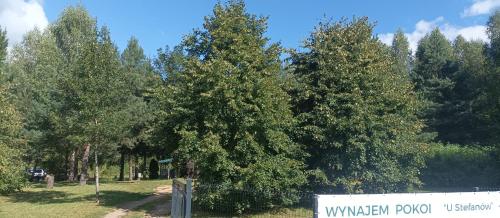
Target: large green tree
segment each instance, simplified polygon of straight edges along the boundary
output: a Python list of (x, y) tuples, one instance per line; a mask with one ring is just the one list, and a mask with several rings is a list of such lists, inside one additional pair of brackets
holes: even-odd
[(487, 24), (487, 32), (490, 40), (490, 44), (487, 50), (489, 62), (487, 75), (485, 77), (486, 90), (481, 102), (482, 102), (481, 107), (482, 108), (481, 119), (488, 124), (488, 132), (490, 135), (490, 139), (492, 143), (497, 144), (500, 142), (500, 74), (500, 11), (496, 11), (490, 18)]
[[(299, 158), (304, 154), (298, 145), (287, 134), (295, 122), (290, 110), (289, 97), (279, 86), (281, 48), (277, 44), (273, 44), (264, 36), (266, 29), (266, 18), (258, 17), (247, 13), (243, 1), (230, 1), (227, 5), (217, 4), (213, 11), (213, 15), (206, 17), (203, 30), (197, 30), (185, 38), (184, 47), (188, 57), (179, 73), (168, 76), (163, 101), (165, 111), (164, 116), (170, 125), (167, 137), (171, 137), (172, 146), (179, 146), (176, 150), (176, 157), (182, 168), (187, 161), (193, 161), (199, 173), (198, 182), (199, 197), (196, 201), (210, 208), (223, 203), (233, 210), (242, 211), (255, 204), (271, 206), (291, 204), (298, 200), (297, 192), (299, 186), (305, 182), (302, 163)], [(243, 199), (236, 195), (247, 188), (253, 190)], [(275, 195), (283, 191), (290, 195)]]
[(451, 96), (454, 85), (452, 78), (456, 70), (456, 67), (453, 54), (453, 48), (451, 44), (437, 28), (419, 41), (415, 59), (415, 67), (411, 75), (415, 88), (422, 100), (426, 101), (426, 106), (419, 115), (424, 119), (426, 125), (425, 132), (429, 135), (428, 140), (438, 136), (441, 123), (440, 114), (446, 110), (444, 106)]
[(127, 112), (131, 93), (126, 84), (126, 75), (121, 69), (121, 64), (119, 54), (110, 37), (109, 30), (105, 27), (98, 29), (95, 20), (91, 18), (86, 10), (81, 7), (71, 7), (66, 9), (52, 28), (59, 48), (62, 52), (67, 72), (60, 80), (59, 87), (62, 91), (62, 98), (66, 100), (63, 107), (68, 115), (64, 118), (72, 124), (67, 128), (75, 130), (70, 135), (74, 143), (84, 145), (83, 152), (81, 181), (84, 185), (86, 178), (86, 170), (91, 147), (93, 147), (95, 172), (97, 201), (99, 202), (99, 184), (98, 155), (105, 155), (110, 152), (115, 152), (119, 140), (128, 129), (130, 122)]
[(422, 126), (416, 115), (419, 105), (411, 84), (403, 72), (397, 72), (391, 57), (391, 53), (373, 34), (373, 25), (365, 18), (351, 20), (344, 20), (332, 23), (320, 23), (305, 43), (306, 52), (292, 53), (292, 64), (297, 86), (291, 91), (294, 101), (294, 110), (299, 121), (299, 126), (296, 131), (297, 139), (305, 145), (310, 156), (307, 162), (311, 171), (310, 183), (317, 191), (329, 191), (333, 190), (350, 193), (373, 193), (401, 191), (419, 184), (419, 170), (422, 165), (422, 146), (416, 138)]
[(155, 74), (150, 60), (146, 57), (142, 48), (136, 38), (132, 37), (128, 42), (127, 46), (121, 55), (122, 68), (126, 77), (127, 91), (130, 92), (128, 109), (127, 110), (130, 128), (124, 135), (120, 141), (121, 146), (120, 149), (121, 154), (120, 167), (120, 180), (124, 180), (124, 170), (125, 154), (129, 155), (129, 179), (133, 179), (132, 170), (132, 157), (134, 152), (136, 157), (140, 154), (144, 157), (142, 170), (144, 171), (148, 154), (151, 147), (150, 141), (152, 128), (151, 123), (153, 119), (153, 113), (156, 108), (152, 99), (153, 92), (157, 89), (160, 84), (161, 80), (159, 75)]
[(59, 135), (63, 136), (71, 147), (70, 167), (73, 174), (69, 176), (69, 180), (74, 180), (77, 173), (78, 162), (77, 158), (81, 153), (80, 185), (86, 184), (88, 172), (88, 161), (90, 153), (90, 147), (86, 143), (82, 133), (83, 126), (88, 125), (79, 119), (82, 115), (81, 112), (83, 106), (81, 101), (79, 92), (82, 81), (77, 80), (79, 75), (85, 75), (83, 59), (84, 57), (85, 47), (95, 46), (97, 39), (97, 27), (95, 19), (92, 18), (84, 8), (80, 7), (67, 7), (56, 21), (50, 26), (50, 30), (53, 34), (56, 40), (57, 46), (62, 56), (64, 69), (60, 75), (57, 85), (57, 89), (60, 90), (59, 94), (56, 98), (61, 102), (57, 112), (58, 125)]
[(479, 115), (482, 107), (479, 102), (481, 97), (486, 90), (484, 86), (487, 69), (487, 59), (485, 55), (485, 44), (480, 41), (466, 41), (462, 36), (458, 36), (455, 40), (453, 45), (454, 57), (454, 70), (450, 76), (453, 86), (450, 93), (443, 102), (442, 107), (437, 115), (438, 121), (436, 127), (438, 134), (438, 140), (451, 143), (470, 144), (483, 144), (487, 142), (489, 138), (485, 122), (481, 120)]
[(62, 71), (61, 56), (56, 46), (55, 40), (51, 32), (47, 31), (42, 32), (35, 29), (25, 35), (23, 41), (12, 49), (9, 78), (10, 86), (9, 90), (15, 97), (15, 103), (19, 110), (23, 116), (23, 136), (28, 145), (27, 154), (27, 159), (34, 168), (41, 166), (47, 167), (50, 169), (49, 173), (58, 175), (64, 174), (66, 169), (62, 163), (65, 161), (65, 152), (57, 152), (67, 150), (59, 135), (57, 134), (54, 123), (58, 102), (53, 99), (57, 92), (55, 88), (58, 76)]
[(8, 89), (4, 79), (5, 63), (7, 52), (7, 41), (6, 32), (0, 27), (0, 194), (6, 193), (19, 190), (25, 185), (24, 168), (24, 164), (22, 160), (22, 153), (20, 147), (19, 135), (22, 126), (21, 117), (13, 104), (7, 89)]

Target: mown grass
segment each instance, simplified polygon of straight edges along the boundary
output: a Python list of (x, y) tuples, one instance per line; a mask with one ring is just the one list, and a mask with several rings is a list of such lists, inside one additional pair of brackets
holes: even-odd
[(196, 211), (193, 213), (193, 217), (198, 218), (232, 217), (251, 218), (306, 218), (313, 217), (313, 212), (311, 208), (282, 208), (280, 209), (263, 212), (257, 212), (248, 214), (236, 215), (231, 215), (223, 214), (215, 212), (208, 212)]
[(0, 196), (0, 217), (97, 217), (101, 217), (117, 208), (122, 204), (126, 202), (138, 200), (146, 197), (154, 192), (154, 188), (161, 185), (172, 184), (169, 180), (148, 180), (132, 183), (125, 183), (109, 182), (101, 184), (100, 189), (101, 202), (98, 206), (95, 202), (95, 188), (93, 184), (81, 186), (75, 183), (56, 183), (52, 190), (45, 189), (44, 185), (39, 184), (35, 184), (25, 189), (21, 192), (12, 194), (5, 196)]

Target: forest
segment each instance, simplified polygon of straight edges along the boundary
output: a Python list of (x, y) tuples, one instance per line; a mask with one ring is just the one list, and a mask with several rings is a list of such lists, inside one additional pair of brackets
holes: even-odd
[[(0, 193), (5, 194), (22, 190), (30, 181), (27, 169), (44, 168), (59, 181), (79, 182), (82, 186), (91, 180), (99, 185), (99, 176), (119, 180), (133, 179), (137, 171), (151, 179), (157, 178), (158, 160), (172, 158), (176, 176), (185, 177), (187, 162), (193, 163), (200, 196), (199, 203), (209, 206), (223, 200), (237, 208), (247, 207), (256, 201), (277, 205), (291, 205), (297, 201), (299, 193), (306, 190), (316, 193), (378, 193), (407, 192), (421, 189), (500, 186), (500, 11), (494, 12), (487, 23), (488, 42), (469, 40), (459, 36), (450, 42), (437, 28), (419, 41), (416, 51), (411, 51), (408, 40), (402, 30), (398, 30), (391, 45), (383, 44), (374, 32), (375, 22), (366, 17), (339, 18), (318, 23), (299, 49), (286, 48), (266, 37), (268, 18), (248, 13), (243, 0), (217, 4), (205, 19), (202, 27), (186, 34), (180, 44), (172, 48), (160, 48), (153, 59), (146, 56), (137, 38), (132, 36), (121, 53), (110, 36), (110, 28), (101, 25), (83, 6), (69, 6), (44, 30), (33, 30), (25, 35), (23, 41), (8, 51), (6, 31), (0, 27)], [(233, 191), (248, 188), (259, 191), (245, 199), (234, 200), (230, 197)], [(261, 193), (288, 193), (280, 195)]]

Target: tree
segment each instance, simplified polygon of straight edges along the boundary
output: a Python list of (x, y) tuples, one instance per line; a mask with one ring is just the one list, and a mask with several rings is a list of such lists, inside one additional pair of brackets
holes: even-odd
[[(279, 86), (281, 48), (276, 44), (268, 44), (268, 39), (263, 36), (266, 30), (266, 19), (249, 14), (245, 10), (245, 4), (240, 1), (231, 1), (226, 5), (216, 4), (212, 16), (206, 17), (203, 30), (197, 30), (186, 38), (183, 43), (187, 58), (178, 74), (168, 75), (163, 99), (164, 111), (164, 118), (170, 126), (168, 132), (172, 142), (171, 146), (180, 146), (176, 149), (175, 158), (179, 166), (184, 166), (188, 161), (192, 161), (199, 172), (198, 183), (199, 203), (210, 208), (218, 204), (224, 203), (234, 210), (241, 212), (255, 204), (264, 205), (287, 205), (298, 201), (297, 188), (305, 182), (302, 163), (299, 158), (304, 155), (298, 144), (294, 143), (288, 135), (295, 121), (290, 110), (289, 97)], [(245, 199), (237, 198), (237, 194), (246, 188), (253, 190)], [(272, 195), (281, 192), (291, 193), (289, 195)]]
[(292, 52), (292, 66), (297, 85), (290, 91), (293, 98), (293, 108), (299, 123), (295, 134), (298, 141), (306, 146), (309, 156), (307, 164), (311, 172), (309, 183), (317, 191), (332, 191), (352, 193), (378, 193), (400, 191), (419, 185), (419, 170), (423, 165), (423, 145), (416, 140), (422, 126), (416, 115), (420, 105), (413, 91), (413, 87), (406, 77), (392, 61), (391, 53), (378, 39), (373, 37), (373, 25), (365, 18), (356, 18), (351, 21), (345, 20), (332, 23), (320, 23), (305, 43), (306, 52)]
[(8, 44), (7, 33), (5, 29), (2, 29), (1, 25), (0, 27), (0, 70), (3, 74), (3, 70), (5, 63), (7, 55), (7, 48)]
[(22, 159), (22, 150), (19, 148), (21, 144), (17, 137), (21, 128), (21, 119), (20, 115), (9, 101), (7, 97), (8, 95), (3, 84), (0, 84), (0, 194), (8, 193), (13, 191), (20, 190), (26, 184), (24, 172), (23, 173), (25, 164)]
[(484, 144), (489, 138), (486, 123), (482, 121), (478, 115), (482, 109), (479, 103), (482, 94), (486, 91), (484, 87), (487, 68), (487, 59), (485, 56), (485, 44), (480, 41), (466, 41), (462, 36), (458, 36), (455, 40), (453, 46), (454, 53), (455, 71), (450, 76), (453, 86), (451, 93), (443, 103), (442, 109), (438, 115), (439, 122), (436, 126), (438, 133), (438, 140), (450, 143), (473, 144)]
[(411, 53), (408, 40), (404, 33), (401, 29), (398, 29), (394, 36), (391, 48), (392, 50), (392, 54), (395, 62), (395, 66), (397, 67), (396, 71), (403, 73), (408, 76), (409, 76), (411, 70), (412, 58), (412, 53)]
[(76, 130), (72, 136), (73, 140), (84, 145), (84, 153), (82, 161), (82, 180), (85, 184), (86, 172), (91, 145), (94, 151), (96, 190), (96, 199), (99, 203), (99, 164), (98, 157), (107, 153), (116, 151), (116, 146), (123, 133), (128, 130), (130, 122), (127, 112), (131, 94), (125, 85), (126, 77), (122, 70), (118, 52), (110, 37), (109, 31), (105, 26), (98, 30), (94, 20), (89, 16), (87, 11), (81, 7), (71, 8), (67, 9), (52, 28), (59, 48), (63, 53), (66, 65), (69, 73), (61, 81), (60, 86), (64, 94), (63, 98), (67, 99), (65, 108), (69, 108), (69, 119)]
[(498, 9), (489, 19), (487, 23), (487, 33), (490, 40), (490, 45), (488, 49), (488, 53), (491, 60), (492, 64), (496, 67), (500, 66), (500, 12)]
[(48, 31), (40, 31), (35, 29), (25, 35), (23, 41), (12, 49), (11, 56), (10, 71), (8, 80), (10, 84), (9, 92), (14, 96), (14, 102), (23, 118), (23, 128), (22, 132), (28, 146), (26, 152), (29, 163), (35, 168), (43, 165), (50, 166), (50, 173), (55, 174), (64, 173), (66, 170), (63, 164), (65, 158), (64, 154), (67, 149), (67, 144), (62, 143), (63, 140), (57, 132), (55, 118), (57, 115), (56, 111), (59, 104), (53, 96), (58, 94), (55, 88), (58, 77), (62, 71), (62, 65), (61, 56), (56, 46), (55, 40), (52, 34)]
[[(90, 153), (90, 147), (86, 143), (82, 133), (83, 126), (88, 125), (80, 120), (82, 107), (80, 97), (78, 92), (81, 81), (77, 80), (77, 75), (85, 73), (82, 61), (84, 53), (84, 47), (92, 43), (95, 45), (97, 40), (97, 28), (95, 19), (91, 18), (86, 10), (82, 6), (66, 8), (50, 29), (55, 38), (58, 49), (61, 53), (63, 61), (64, 73), (60, 75), (57, 85), (57, 90), (61, 90), (56, 98), (61, 101), (57, 116), (59, 124), (56, 128), (60, 130), (60, 133), (71, 146), (72, 153), (71, 157), (76, 157), (79, 152), (82, 154), (82, 163), (80, 173), (80, 185), (86, 184), (87, 178), (88, 161)], [(76, 169), (78, 161), (71, 158), (73, 172), (78, 170)]]
[(451, 44), (439, 30), (440, 29), (436, 29), (419, 41), (416, 55), (415, 68), (411, 75), (415, 86), (415, 90), (419, 93), (419, 95), (426, 103), (426, 107), (420, 115), (425, 121), (426, 127), (425, 132), (435, 136), (441, 133), (439, 130), (441, 123), (440, 115), (446, 110), (444, 106), (451, 96), (454, 85), (452, 78), (456, 70), (456, 67), (453, 55), (453, 49)]
[(496, 11), (490, 18), (487, 24), (487, 33), (490, 40), (490, 44), (487, 48), (488, 64), (488, 71), (486, 75), (484, 84), (486, 89), (480, 100), (481, 110), (482, 108), (480, 115), (482, 120), (487, 123), (487, 131), (489, 134), (490, 143), (498, 144), (500, 141), (500, 137), (498, 133), (500, 132), (500, 11)]
[[(160, 77), (154, 73), (151, 63), (146, 57), (136, 38), (132, 37), (129, 41), (127, 46), (121, 56), (121, 61), (126, 79), (127, 89), (130, 94), (129, 99), (129, 103), (127, 112), (127, 116), (130, 121), (130, 129), (124, 135), (121, 140), (121, 159), (123, 159), (126, 152), (129, 154), (129, 166), (132, 170), (132, 152), (136, 152), (136, 158), (138, 152), (142, 152), (142, 155), (145, 156), (148, 148), (151, 129), (151, 122), (153, 119), (153, 112), (154, 108), (150, 100), (153, 92), (160, 84)], [(120, 168), (120, 180), (123, 180), (124, 161), (121, 161)], [(130, 169), (129, 179), (133, 178), (132, 174)], [(148, 164), (144, 161), (144, 165)]]
[[(26, 183), (23, 171), (24, 169), (24, 164), (22, 160), (22, 153), (19, 148), (21, 144), (18, 138), (22, 125), (21, 121), (21, 117), (9, 98), (9, 95), (6, 84), (2, 82), (0, 85), (0, 194), (8, 193), (13, 191), (20, 190)], [(4, 72), (4, 68), (7, 52), (7, 45), (6, 31), (2, 30), (0, 26), (0, 82), (3, 81)]]
[(151, 159), (150, 163), (149, 166), (150, 164), (149, 171), (149, 176), (150, 174), (149, 178), (152, 179), (158, 179), (159, 175), (158, 174), (159, 168), (158, 161), (155, 159)]

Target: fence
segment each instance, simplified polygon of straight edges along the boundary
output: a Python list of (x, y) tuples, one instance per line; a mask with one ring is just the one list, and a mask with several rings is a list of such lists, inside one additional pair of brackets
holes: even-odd
[(312, 192), (308, 192), (293, 190), (282, 191), (268, 190), (258, 190), (252, 187), (243, 187), (237, 188), (233, 186), (213, 185), (207, 185), (195, 184), (193, 194), (192, 217), (200, 218), (211, 217), (257, 217), (288, 218), (300, 218), (304, 217), (311, 218), (313, 215), (314, 195)]
[[(242, 188), (237, 188), (220, 186), (193, 184), (190, 179), (186, 180), (175, 180), (173, 185), (172, 218), (202, 218), (229, 217), (268, 218), (309, 218), (313, 217), (313, 210), (315, 207), (315, 194), (311, 192), (291, 191), (286, 192), (270, 191), (259, 191), (250, 187)], [(430, 188), (421, 191), (424, 192), (473, 192), (500, 191), (500, 188), (492, 187), (456, 187), (454, 188), (447, 187), (443, 188)]]

